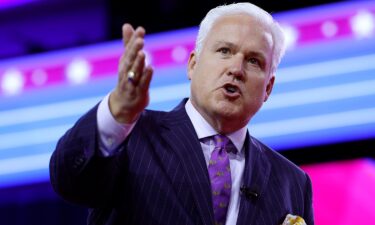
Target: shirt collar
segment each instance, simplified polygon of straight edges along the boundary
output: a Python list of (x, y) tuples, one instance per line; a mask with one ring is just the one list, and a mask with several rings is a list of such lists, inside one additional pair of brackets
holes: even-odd
[[(189, 99), (186, 103), (185, 106), (186, 111), (191, 121), (199, 139), (201, 140), (201, 139), (212, 136), (218, 134), (218, 133), (203, 117), (194, 107)], [(246, 136), (247, 130), (247, 126), (245, 126), (236, 131), (226, 135), (232, 142), (235, 146), (238, 152), (242, 151)]]

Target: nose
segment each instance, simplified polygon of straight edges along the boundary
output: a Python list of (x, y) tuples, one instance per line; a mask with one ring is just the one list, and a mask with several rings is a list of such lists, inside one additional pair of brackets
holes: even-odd
[(234, 55), (232, 58), (228, 72), (229, 77), (230, 76), (233, 76), (233, 79), (238, 80), (243, 80), (244, 78), (244, 57), (241, 55)]

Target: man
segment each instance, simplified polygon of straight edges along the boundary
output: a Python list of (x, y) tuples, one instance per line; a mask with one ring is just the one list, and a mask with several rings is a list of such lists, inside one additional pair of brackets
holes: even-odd
[(123, 38), (126, 50), (119, 63), (119, 76), (116, 88), (97, 105), (79, 120), (59, 141), (50, 163), (51, 181), (56, 191), (67, 200), (90, 207), (88, 224), (195, 224), (240, 224), (276, 225), (282, 223), (287, 214), (300, 215), (309, 225), (313, 224), (311, 183), (309, 177), (297, 167), (250, 135), (247, 129), (247, 124), (270, 95), (275, 79), (275, 72), (285, 49), (283, 34), (279, 26), (268, 13), (248, 2), (218, 7), (210, 11), (200, 25), (195, 50), (191, 53), (188, 64), (188, 77), (191, 81), (191, 95), (189, 99), (185, 99), (171, 112), (144, 110), (149, 101), (148, 89), (152, 75), (152, 68), (145, 65), (145, 56), (143, 49), (145, 30), (139, 26), (135, 31), (128, 23), (123, 26)]

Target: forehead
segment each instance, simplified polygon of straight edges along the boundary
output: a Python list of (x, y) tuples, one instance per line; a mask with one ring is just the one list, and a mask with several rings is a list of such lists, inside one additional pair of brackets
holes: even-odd
[(211, 45), (217, 42), (229, 42), (242, 47), (243, 48), (251, 48), (250, 50), (255, 51), (253, 50), (261, 51), (266, 54), (268, 54), (270, 50), (272, 53), (273, 44), (273, 40), (270, 29), (253, 17), (249, 15), (245, 14), (238, 14), (234, 15), (230, 15), (224, 16), (215, 21), (210, 31), (208, 32), (205, 43), (207, 45)]

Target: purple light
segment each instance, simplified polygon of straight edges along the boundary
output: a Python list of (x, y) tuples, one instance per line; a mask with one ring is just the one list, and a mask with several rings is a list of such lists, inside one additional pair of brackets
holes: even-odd
[(0, 0), (0, 9), (4, 9), (13, 7), (21, 5), (32, 2), (38, 1), (40, 0)]
[[(367, 37), (374, 35), (375, 23), (375, 1), (371, 4), (331, 5), (328, 7), (320, 7), (315, 10), (311, 9), (303, 10), (276, 15), (286, 32), (288, 45), (292, 48), (297, 48), (302, 46), (318, 44), (324, 42), (336, 41), (342, 39), (357, 39), (359, 35)], [(123, 48), (120, 41), (76, 49), (67, 51), (62, 51), (14, 60), (4, 61), (0, 64), (0, 79), (9, 68), (15, 68), (23, 74), (24, 78), (23, 90), (25, 91), (37, 88), (42, 88), (53, 85), (65, 85), (71, 83), (72, 80), (66, 74), (70, 64), (73, 59), (78, 57), (86, 60), (90, 68), (85, 68), (89, 71), (89, 75), (82, 73), (81, 79), (85, 80), (96, 79), (107, 76), (116, 76), (117, 72), (119, 58), (123, 52)], [(152, 64), (155, 68), (185, 65), (190, 51), (194, 48), (197, 29), (193, 28), (191, 29), (181, 30), (146, 36), (146, 47), (148, 62)], [(5, 0), (0, 0), (0, 5), (11, 4), (33, 1), (34, 0), (21, 0), (17, 1)]]

